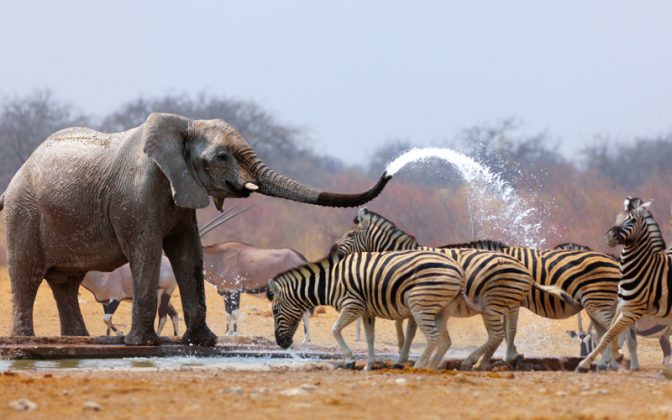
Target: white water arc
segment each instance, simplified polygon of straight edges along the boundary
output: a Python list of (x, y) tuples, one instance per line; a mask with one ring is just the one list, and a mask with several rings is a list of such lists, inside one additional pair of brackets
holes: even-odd
[[(512, 186), (489, 168), (464, 154), (448, 148), (426, 147), (428, 148), (414, 148), (402, 154), (387, 165), (386, 172), (390, 175), (394, 175), (403, 167), (410, 164), (420, 164), (430, 159), (440, 159), (451, 164), (459, 170), (468, 188), (468, 197), (472, 220), (478, 223), (479, 231), (491, 235), (488, 239), (504, 240), (512, 244), (534, 247), (539, 247), (543, 244), (542, 225), (537, 216), (537, 209), (529, 205), (523, 198), (518, 195)], [(487, 239), (481, 235), (480, 239)]]

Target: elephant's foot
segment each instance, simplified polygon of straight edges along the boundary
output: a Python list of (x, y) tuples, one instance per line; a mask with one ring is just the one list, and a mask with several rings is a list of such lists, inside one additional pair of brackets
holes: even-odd
[(203, 325), (202, 327), (195, 329), (188, 328), (182, 338), (182, 342), (185, 344), (203, 346), (207, 346), (211, 347), (216, 345), (218, 338), (207, 326)]
[(345, 369), (349, 369), (354, 370), (356, 362), (354, 361), (349, 361), (351, 362), (346, 362), (344, 363), (344, 367)]
[(153, 330), (149, 330), (138, 332), (132, 329), (124, 338), (124, 344), (131, 346), (140, 346), (142, 345), (157, 346), (161, 344), (161, 340), (160, 339)]
[(14, 326), (11, 331), (11, 336), (35, 336), (35, 335), (33, 327)]
[(62, 328), (61, 335), (64, 336), (89, 336), (89, 332), (88, 331), (84, 325), (71, 325), (66, 328)]

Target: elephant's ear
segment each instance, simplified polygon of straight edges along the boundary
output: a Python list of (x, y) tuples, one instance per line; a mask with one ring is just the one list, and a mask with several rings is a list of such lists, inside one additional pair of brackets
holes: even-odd
[(144, 151), (157, 165), (170, 182), (171, 189), (174, 202), (179, 207), (195, 209), (208, 207), (209, 202), (207, 191), (197, 180), (188, 165), (185, 155), (185, 143), (189, 121), (182, 117), (171, 114), (153, 113), (146, 120), (143, 131)]

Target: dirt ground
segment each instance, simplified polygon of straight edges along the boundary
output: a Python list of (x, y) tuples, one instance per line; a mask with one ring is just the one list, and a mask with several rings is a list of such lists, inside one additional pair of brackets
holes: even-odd
[[(342, 416), (403, 418), (474, 417), (581, 417), (585, 418), (672, 417), (672, 384), (660, 374), (661, 354), (657, 340), (639, 340), (641, 372), (622, 371), (582, 375), (571, 372), (431, 372), (380, 370), (372, 372), (348, 371), (321, 364), (306, 368), (272, 367), (263, 371), (235, 371), (220, 369), (186, 368), (179, 370), (138, 369), (131, 371), (100, 370), (96, 371), (68, 370), (7, 372), (0, 375), (0, 416), (40, 418), (92, 416), (123, 418), (145, 417), (160, 418), (207, 417), (250, 418), (329, 417)], [(519, 351), (529, 355), (576, 356), (579, 345), (564, 332), (577, 327), (575, 318), (559, 321), (541, 319), (523, 310), (517, 340)], [(269, 304), (263, 296), (243, 296), (239, 329), (241, 335), (274, 337)], [(459, 357), (484, 342), (485, 331), (479, 318), (449, 320), (449, 329), (454, 345), (448, 356)], [(37, 335), (58, 335), (58, 317), (50, 291), (46, 283), (39, 292), (35, 310), (35, 325)], [(337, 315), (331, 308), (311, 318), (312, 346), (336, 346), (329, 330)], [(105, 333), (101, 307), (86, 290), (81, 291), (80, 302), (90, 333), (97, 336)], [(225, 333), (225, 315), (222, 301), (213, 287), (207, 286), (208, 324), (219, 336)], [(8, 335), (11, 317), (11, 298), (6, 270), (0, 272), (0, 335)], [(381, 319), (377, 324), (377, 351), (390, 353), (397, 349), (393, 323)], [(38, 405), (35, 410), (22, 413), (10, 407), (10, 402), (24, 397)], [(115, 316), (115, 321), (127, 328), (130, 324), (130, 303), (123, 303)], [(345, 335), (352, 347), (363, 351), (366, 345), (354, 341), (354, 330), (350, 326)], [(412, 351), (416, 353), (423, 347), (420, 333)], [(294, 339), (298, 348), (303, 337), (301, 329)], [(180, 299), (176, 293), (173, 300), (181, 315)]]

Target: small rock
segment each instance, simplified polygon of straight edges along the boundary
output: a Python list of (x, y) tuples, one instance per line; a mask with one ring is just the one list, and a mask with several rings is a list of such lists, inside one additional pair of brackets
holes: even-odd
[(405, 385), (407, 384), (407, 380), (404, 378), (397, 378), (394, 382), (398, 385)]
[(668, 379), (672, 379), (672, 365), (668, 364), (664, 366), (662, 372), (663, 376), (667, 378)]
[(271, 392), (271, 389), (267, 387), (261, 387), (255, 390), (258, 394), (267, 394)]
[(300, 388), (290, 388), (281, 392), (282, 395), (289, 396), (298, 396), (308, 394), (308, 391), (305, 390)]
[(20, 398), (20, 399), (9, 402), (9, 407), (17, 411), (32, 411), (38, 408), (37, 404), (30, 400), (26, 398)]
[(317, 388), (317, 386), (313, 384), (307, 383), (300, 385), (300, 389), (304, 390), (305, 391), (312, 392), (316, 390)]
[(67, 389), (63, 389), (61, 392), (62, 395), (65, 396), (70, 396), (72, 392), (71, 390)]
[(235, 387), (231, 387), (228, 389), (228, 393), (236, 395), (242, 395), (244, 392), (243, 388), (238, 386), (233, 386)]
[(563, 391), (559, 391), (554, 394), (559, 397), (567, 396), (568, 394), (567, 392)]
[(593, 391), (593, 394), (598, 395), (605, 395), (609, 393), (608, 390), (604, 389), (597, 389)]
[(100, 411), (102, 410), (102, 406), (98, 403), (94, 401), (87, 401), (83, 404), (83, 408), (84, 410), (95, 411)]

